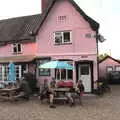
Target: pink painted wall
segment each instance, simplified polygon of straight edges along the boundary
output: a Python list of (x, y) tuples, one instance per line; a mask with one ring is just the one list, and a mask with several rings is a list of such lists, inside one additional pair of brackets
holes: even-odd
[(113, 66), (113, 67), (115, 71), (115, 66), (120, 66), (120, 64), (117, 62), (109, 58), (107, 58), (107, 59), (100, 63), (99, 66), (99, 76), (102, 77), (106, 77), (107, 70), (106, 72), (107, 69), (107, 66)]
[(35, 75), (35, 74), (36, 70), (35, 72), (36, 68), (36, 64), (34, 64), (30, 63), (28, 67), (28, 72), (29, 72)]
[[(32, 42), (34, 43), (23, 43), (22, 46), (23, 53), (19, 55), (35, 55), (36, 53), (36, 43)], [(5, 46), (1, 46), (0, 49), (0, 57), (6, 57), (14, 55), (15, 55), (17, 54), (13, 54), (12, 51), (12, 44), (9, 44)]]
[[(90, 27), (89, 23), (83, 19), (83, 18), (76, 10), (73, 6), (74, 5), (70, 4), (67, 0), (59, 0), (61, 1), (57, 1), (53, 7), (44, 23), (41, 28), (37, 37), (37, 55), (40, 56), (44, 56), (48, 54), (48, 50), (49, 52), (49, 54), (58, 54), (69, 53), (73, 54), (77, 52), (80, 53), (97, 53), (96, 40), (95, 38), (85, 38), (85, 34), (88, 33), (92, 33), (90, 34), (95, 35), (95, 33)], [(54, 45), (54, 34), (52, 34), (56, 31), (63, 31), (66, 30), (72, 30), (72, 44), (64, 45)], [(67, 16), (67, 18), (64, 22), (60, 22), (57, 20), (58, 16)]]
[[(90, 33), (93, 37), (96, 33), (90, 27), (89, 23), (86, 21), (84, 19), (76, 10), (67, 0), (60, 0), (58, 1), (57, 1), (49, 13), (48, 17), (47, 18), (44, 22), (42, 26), (39, 31), (37, 38), (37, 56), (42, 57), (46, 56), (50, 56), (54, 59), (60, 59), (58, 58), (64, 59), (65, 57), (65, 59), (69, 58), (76, 61), (77, 60), (83, 60), (82, 56), (85, 55), (88, 57), (83, 59), (85, 60), (92, 60), (94, 64), (94, 81), (96, 81), (98, 77), (97, 74), (97, 49), (96, 40), (94, 37), (90, 38), (86, 38), (85, 35), (86, 33)], [(72, 44), (60, 45), (54, 45), (54, 32), (57, 31), (63, 31), (66, 30), (71, 30), (72, 32)], [(58, 21), (58, 16), (66, 16), (66, 20), (61, 22), (62, 21)], [(44, 77), (39, 77), (40, 80), (44, 79)], [(49, 76), (48, 79), (50, 79)]]

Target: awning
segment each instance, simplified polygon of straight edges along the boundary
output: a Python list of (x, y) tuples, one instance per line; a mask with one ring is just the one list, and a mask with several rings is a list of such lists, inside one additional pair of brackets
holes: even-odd
[(13, 63), (18, 62), (29, 62), (34, 60), (36, 56), (32, 55), (23, 55), (21, 56), (16, 56), (4, 57), (0, 57), (0, 63), (8, 63), (12, 61)]

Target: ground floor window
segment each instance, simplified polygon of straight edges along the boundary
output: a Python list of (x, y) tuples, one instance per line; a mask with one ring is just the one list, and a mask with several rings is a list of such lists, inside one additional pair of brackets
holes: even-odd
[(22, 66), (20, 65), (16, 65), (15, 68), (16, 76), (16, 80), (19, 80), (22, 76)]
[(107, 72), (112, 72), (113, 71), (113, 67), (111, 66), (107, 66)]
[(0, 80), (3, 81), (7, 81), (8, 79), (8, 74), (9, 68), (8, 70), (8, 65), (3, 65), (5, 66), (0, 66)]
[(120, 71), (120, 66), (115, 66), (115, 71)]
[[(50, 69), (45, 69), (39, 68), (39, 76), (50, 76)], [(40, 65), (41, 65), (50, 61), (50, 58), (41, 58), (39, 64)]]
[[(9, 69), (8, 65), (1, 65), (0, 68), (0, 81), (7, 81), (8, 79)], [(20, 65), (15, 65), (15, 70), (16, 74), (15, 74), (16, 76), (16, 80), (19, 80), (21, 78), (22, 72), (22, 66)]]
[[(58, 80), (69, 80), (73, 79), (73, 70), (61, 69), (56, 69), (55, 72), (55, 78)], [(72, 65), (73, 62), (71, 61), (67, 61), (68, 63)]]

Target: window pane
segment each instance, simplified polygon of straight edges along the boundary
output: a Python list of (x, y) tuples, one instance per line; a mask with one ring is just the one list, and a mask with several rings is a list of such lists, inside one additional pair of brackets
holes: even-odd
[(113, 67), (112, 66), (108, 66), (107, 68), (107, 72), (109, 72), (113, 71)]
[(0, 82), (2, 79), (2, 66), (0, 66)]
[(8, 67), (6, 64), (4, 67), (4, 79), (5, 81), (8, 80), (8, 70), (9, 72)]
[[(39, 75), (42, 76), (50, 76), (50, 69), (39, 69)], [(40, 61), (40, 65), (44, 64), (45, 63), (50, 61), (51, 60), (47, 58), (45, 59), (41, 59)]]
[(17, 47), (14, 46), (13, 48), (13, 52), (16, 53), (17, 51)]
[(89, 66), (81, 66), (81, 75), (89, 75)]
[(55, 79), (60, 80), (60, 70), (59, 69), (55, 69)]
[(115, 69), (116, 67), (116, 71), (120, 71), (120, 66), (116, 66)]
[(62, 42), (62, 33), (60, 32), (56, 32), (55, 35), (55, 43), (57, 44), (61, 44)]
[(65, 42), (69, 43), (70, 41), (70, 32), (64, 32), (64, 42)]
[(67, 70), (68, 72), (68, 79), (73, 79), (73, 71), (71, 70)]
[(62, 69), (61, 72), (61, 79), (65, 79), (66, 81), (66, 69)]
[(18, 52), (21, 52), (21, 44), (18, 44)]

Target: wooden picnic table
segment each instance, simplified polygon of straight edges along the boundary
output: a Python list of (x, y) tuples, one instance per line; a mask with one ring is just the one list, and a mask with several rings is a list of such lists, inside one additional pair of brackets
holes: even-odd
[(53, 91), (58, 92), (69, 92), (70, 88), (53, 88)]
[(0, 99), (3, 100), (10, 100), (12, 101), (16, 98), (20, 96), (18, 95), (17, 92), (20, 88), (18, 87), (16, 88), (6, 88), (0, 89)]
[(54, 91), (56, 96), (55, 95), (54, 100), (65, 101), (69, 100), (68, 99), (67, 95), (65, 94), (69, 92), (70, 88), (54, 88), (53, 91)]

